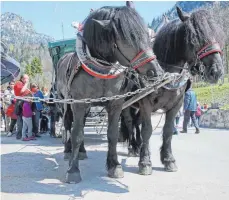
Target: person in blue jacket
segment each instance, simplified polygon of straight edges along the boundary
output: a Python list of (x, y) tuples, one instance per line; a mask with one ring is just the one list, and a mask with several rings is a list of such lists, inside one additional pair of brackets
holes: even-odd
[[(34, 114), (32, 118), (33, 124), (33, 133), (34, 133), (36, 137), (41, 137), (39, 133), (39, 126), (41, 114), (41, 112), (43, 108), (42, 102), (35, 102), (33, 107), (33, 110)], [(44, 99), (43, 93), (40, 91), (37, 85), (33, 83), (32, 85), (31, 83), (31, 90), (34, 97), (40, 97), (38, 98)]]
[(198, 124), (196, 120), (195, 113), (197, 109), (197, 98), (195, 93), (192, 89), (192, 81), (189, 79), (188, 78), (187, 85), (187, 86), (184, 99), (184, 113), (183, 130), (182, 129), (181, 133), (187, 133), (187, 126), (189, 122), (191, 116), (192, 123), (194, 124), (194, 125), (196, 129), (196, 134), (199, 134), (200, 132)]

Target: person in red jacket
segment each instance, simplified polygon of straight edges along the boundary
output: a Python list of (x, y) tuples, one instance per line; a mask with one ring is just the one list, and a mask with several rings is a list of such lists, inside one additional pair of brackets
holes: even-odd
[[(14, 88), (14, 92), (15, 96), (21, 96), (19, 97), (28, 96), (26, 95), (31, 94), (31, 91), (27, 88), (29, 88), (29, 76), (27, 74), (23, 74), (22, 76), (21, 74), (20, 80), (15, 83)], [(17, 133), (16, 137), (17, 139), (21, 139), (22, 135), (23, 120), (22, 119), (22, 105), (23, 101), (17, 99), (15, 106), (15, 112), (17, 116)]]
[(200, 118), (203, 112), (202, 110), (199, 102), (197, 102), (197, 109), (195, 113), (196, 119), (199, 126), (200, 120)]

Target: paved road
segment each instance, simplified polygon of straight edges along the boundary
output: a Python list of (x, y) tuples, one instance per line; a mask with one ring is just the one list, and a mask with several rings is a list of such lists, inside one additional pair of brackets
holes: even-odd
[[(119, 159), (125, 172), (123, 179), (111, 179), (106, 176), (105, 164), (107, 143), (105, 134), (98, 135), (87, 130), (86, 139), (87, 149), (89, 158), (79, 163), (80, 165), (83, 181), (76, 185), (63, 183), (68, 164), (69, 163), (63, 160), (63, 146), (60, 139), (55, 139), (51, 138), (47, 135), (36, 141), (24, 142), (2, 136), (1, 141), (1, 195), (3, 200), (38, 200), (42, 199), (55, 200), (69, 200), (80, 199), (93, 200), (98, 199), (111, 200), (115, 199), (124, 200), (128, 199), (135, 200), (228, 200), (229, 198), (229, 130), (223, 130), (202, 129), (201, 134), (197, 135), (193, 134), (194, 130), (190, 129), (189, 134), (180, 134), (173, 137), (173, 150), (180, 171), (173, 173), (164, 172), (159, 159), (159, 150), (161, 143), (161, 129), (158, 127), (151, 138), (151, 157), (154, 173), (150, 176), (142, 176), (137, 174), (138, 158), (126, 158), (127, 150), (126, 145), (118, 144)], [(159, 120), (155, 120), (155, 124)]]

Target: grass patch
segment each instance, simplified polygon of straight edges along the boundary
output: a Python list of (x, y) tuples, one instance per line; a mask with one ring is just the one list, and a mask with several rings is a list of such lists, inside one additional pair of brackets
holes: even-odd
[(202, 106), (205, 102), (206, 103), (210, 106), (212, 102), (219, 103), (220, 103), (224, 104), (223, 108), (225, 109), (229, 109), (229, 83), (226, 83), (220, 86), (219, 85), (209, 86), (205, 87), (193, 88), (196, 93), (197, 97), (197, 99), (200, 103)]

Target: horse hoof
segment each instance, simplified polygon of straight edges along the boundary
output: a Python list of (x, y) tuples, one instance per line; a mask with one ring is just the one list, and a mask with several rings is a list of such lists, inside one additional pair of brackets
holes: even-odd
[(64, 182), (71, 184), (72, 183), (76, 183), (74, 184), (81, 182), (82, 178), (81, 177), (80, 172), (68, 173), (67, 171), (66, 177), (66, 181)]
[(139, 154), (136, 152), (128, 152), (128, 157), (139, 157)]
[(142, 175), (151, 175), (152, 173), (152, 166), (150, 165), (141, 165), (140, 163), (139, 168), (139, 174)]
[(165, 170), (165, 171), (170, 172), (176, 172), (178, 169), (175, 162), (165, 162), (164, 166)]
[(133, 151), (129, 151), (128, 153), (128, 157), (136, 157), (136, 155)]
[(122, 169), (122, 166), (121, 165), (117, 165), (117, 166), (112, 168), (108, 170), (108, 176), (112, 178), (123, 178), (124, 177), (124, 173)]
[(136, 151), (132, 149), (128, 149), (128, 157), (139, 157), (139, 155), (140, 155), (138, 150), (136, 150)]
[(88, 158), (87, 155), (87, 153), (85, 152), (79, 152), (78, 157), (79, 160), (83, 160)]
[(66, 161), (70, 159), (71, 157), (71, 153), (64, 153), (64, 160)]

